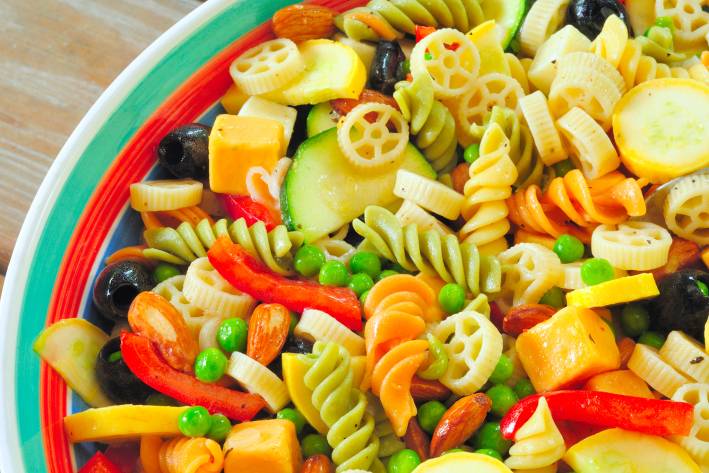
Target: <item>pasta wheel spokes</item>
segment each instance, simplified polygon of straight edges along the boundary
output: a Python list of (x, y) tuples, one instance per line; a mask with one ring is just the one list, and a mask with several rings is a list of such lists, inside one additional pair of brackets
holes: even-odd
[(709, 245), (709, 191), (709, 173), (684, 177), (671, 188), (664, 205), (664, 216), (667, 226), (671, 231), (679, 236), (703, 245)]
[(418, 42), (411, 53), (411, 70), (415, 79), (418, 75), (429, 74), (433, 80), (434, 95), (438, 98), (450, 98), (461, 95), (467, 91), (478, 74), (480, 65), (480, 56), (477, 48), (467, 36), (455, 29), (440, 29)]
[(705, 36), (709, 34), (709, 12), (704, 9), (707, 5), (705, 1), (699, 0), (656, 0), (655, 5), (655, 12), (657, 17), (664, 16), (671, 17), (674, 28), (673, 35), (675, 40), (681, 48), (690, 49), (704, 46)]
[(512, 304), (516, 306), (522, 304), (538, 303), (541, 298), (548, 290), (562, 282), (563, 276), (563, 269), (559, 257), (552, 251), (538, 244), (530, 243), (520, 243), (503, 252), (498, 256), (502, 265), (503, 275), (502, 289), (500, 294), (501, 298), (512, 298)]
[(685, 448), (698, 464), (703, 465), (709, 464), (709, 385), (705, 383), (693, 383), (686, 384), (677, 390), (672, 397), (672, 401), (683, 402), (688, 402), (694, 406), (692, 427), (688, 436), (675, 436), (671, 439)]
[(305, 64), (296, 44), (291, 40), (284, 38), (278, 38), (261, 44), (250, 49), (232, 62), (229, 70), (233, 80), (242, 91), (248, 95), (258, 95), (276, 90), (297, 77), (305, 68)]
[(345, 156), (355, 167), (370, 169), (386, 165), (392, 165), (399, 161), (403, 154), (409, 138), (409, 129), (408, 124), (399, 111), (388, 105), (380, 103), (365, 103), (357, 106), (344, 117), (338, 124), (337, 137), (340, 148)]

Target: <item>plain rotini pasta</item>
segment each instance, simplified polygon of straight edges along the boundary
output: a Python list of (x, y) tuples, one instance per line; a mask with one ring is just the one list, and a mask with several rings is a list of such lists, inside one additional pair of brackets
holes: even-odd
[(674, 368), (660, 356), (657, 350), (647, 345), (637, 343), (627, 365), (629, 369), (654, 389), (666, 397), (672, 397), (676, 391), (684, 385), (691, 383), (691, 380), (683, 374), (679, 372)]
[(519, 190), (508, 199), (509, 217), (512, 222), (524, 230), (550, 235), (555, 238), (565, 233), (576, 236), (586, 243), (590, 243), (592, 230), (598, 223), (607, 224), (617, 224), (623, 222), (630, 216), (643, 216), (646, 211), (645, 202), (640, 185), (642, 182), (632, 178), (627, 178), (619, 172), (615, 171), (595, 180), (587, 180), (579, 169), (574, 169), (564, 176), (552, 179), (544, 192), (537, 186), (530, 186)]
[(520, 29), (519, 36), (521, 49), (523, 53), (533, 58), (539, 48), (553, 33), (557, 31), (563, 22), (568, 0), (536, 0), (532, 5)]
[(707, 354), (702, 346), (695, 340), (681, 331), (673, 331), (668, 334), (666, 341), (660, 349), (659, 354), (662, 358), (679, 371), (687, 375), (697, 382), (704, 383), (709, 383), (709, 363), (699, 362), (695, 360), (702, 360), (707, 357)]
[(501, 292), (499, 296), (504, 299), (511, 300), (513, 305), (538, 303), (541, 298), (548, 290), (562, 282), (563, 274), (562, 266), (558, 256), (554, 252), (543, 246), (532, 243), (519, 243), (501, 253), (498, 257), (502, 266), (503, 279)]
[(526, 95), (533, 91), (532, 86), (528, 81), (527, 72), (533, 59), (527, 58), (519, 58), (514, 54), (506, 52), (504, 56), (510, 71), (510, 76), (518, 82)]
[(470, 165), (469, 172), (470, 177), (464, 188), (465, 200), (463, 204), (462, 215), (466, 222), (459, 232), (459, 236), (462, 241), (476, 245), (482, 254), (494, 255), (508, 247), (504, 236), (509, 231), (508, 210), (505, 201), (512, 194), (512, 187), (518, 176), (517, 169), (509, 156), (510, 142), (499, 124), (493, 123), (485, 131), (480, 144), (480, 156)]
[(186, 274), (183, 285), (183, 294), (191, 304), (201, 309), (205, 312), (231, 317), (245, 318), (252, 310), (256, 302), (250, 295), (240, 292), (225, 280), (212, 266), (207, 257), (203, 257), (191, 262)]
[(443, 343), (449, 358), (448, 368), (445, 374), (440, 378), (440, 382), (446, 386), (458, 396), (465, 396), (476, 392), (483, 386), (492, 373), (500, 357), (503, 347), (502, 336), (489, 319), (484, 315), (474, 311), (464, 311), (450, 316), (441, 322), (430, 328), (430, 333)]
[(393, 95), (405, 119), (409, 122), (411, 133), (416, 136), (415, 143), (436, 171), (443, 172), (449, 171), (456, 162), (457, 154), (456, 150), (457, 146), (455, 122), (453, 115), (442, 103), (434, 98), (433, 82), (429, 74), (419, 74), (411, 82), (405, 81), (399, 82)]
[(515, 442), (509, 450), (509, 458), (504, 462), (509, 468), (525, 470), (548, 467), (557, 463), (563, 456), (566, 450), (564, 440), (552, 417), (546, 400), (543, 396), (539, 398), (537, 407), (532, 416), (517, 431), (514, 438)]
[(245, 389), (252, 394), (256, 394), (262, 397), (266, 403), (268, 408), (271, 412), (276, 413), (290, 402), (290, 397), (286, 385), (275, 373), (265, 366), (241, 352), (233, 351), (226, 370), (226, 374), (233, 378)]
[(464, 196), (447, 186), (437, 181), (400, 168), (396, 175), (396, 180), (394, 186), (394, 195), (403, 199), (413, 202), (426, 209), (450, 220), (455, 220), (460, 214), (464, 200)]
[(351, 38), (358, 40), (379, 41), (384, 35), (388, 39), (393, 39), (391, 35), (400, 36), (404, 33), (415, 34), (415, 25), (455, 28), (465, 33), (485, 20), (478, 0), (445, 0), (438, 2), (430, 2), (419, 0), (372, 0), (364, 7), (355, 8), (336, 17), (335, 22), (338, 28)]
[(323, 238), (311, 243), (322, 250), (327, 261), (328, 260), (336, 260), (347, 263), (356, 250), (354, 247), (343, 239), (335, 237)]
[(480, 294), (473, 299), (465, 306), (464, 311), (474, 311), (478, 313), (482, 314), (489, 318), (490, 318), (491, 310), (488, 298), (485, 294)]
[(691, 383), (683, 386), (678, 389), (672, 397), (672, 400), (680, 402), (688, 402), (694, 406), (692, 427), (688, 436), (675, 436), (671, 439), (685, 448), (695, 461), (701, 466), (705, 468), (709, 465), (709, 384), (705, 383)]
[(668, 259), (672, 238), (669, 232), (661, 226), (648, 222), (633, 221), (615, 225), (600, 225), (593, 231), (591, 243), (592, 256), (607, 259), (613, 267), (628, 270), (645, 271), (657, 268), (664, 265)]
[(644, 55), (652, 57), (658, 61), (667, 64), (672, 64), (684, 61), (688, 59), (686, 54), (674, 51), (674, 42), (671, 28), (655, 26), (649, 28), (645, 35), (636, 37), (635, 41), (639, 42), (641, 46)]
[(203, 183), (190, 179), (184, 179), (182, 180), (164, 180), (150, 181), (135, 183), (130, 185), (130, 197), (131, 207), (135, 210), (141, 212), (169, 211), (198, 205), (202, 199)]
[(375, 421), (372, 415), (367, 412), (367, 401), (364, 393), (354, 387), (350, 355), (346, 349), (332, 342), (326, 343), (316, 342), (311, 355), (300, 355), (301, 359), (310, 365), (304, 377), (304, 383), (312, 392), (312, 403), (319, 411), (322, 419), (328, 428), (327, 437), (328, 442), (333, 449), (332, 458), (338, 473), (351, 469), (362, 469), (374, 472), (386, 471), (378, 458), (380, 443), (375, 433)]
[(377, 398), (369, 393), (367, 397), (368, 403), (368, 409), (375, 420), (375, 433), (380, 441), (379, 458), (387, 458), (405, 448), (405, 444), (396, 434), (381, 404)]
[(239, 244), (253, 256), (261, 261), (270, 269), (282, 275), (294, 274), (292, 263), (294, 252), (302, 245), (303, 239), (301, 232), (289, 232), (284, 225), (279, 225), (270, 231), (267, 231), (264, 223), (259, 221), (250, 227), (242, 217), (230, 224), (224, 219), (219, 220), (213, 226), (205, 219), (195, 226), (184, 222), (176, 228), (164, 227), (146, 230), (144, 237), (149, 247), (142, 252), (146, 257), (176, 264), (185, 264), (198, 258), (206, 256), (206, 252), (219, 237), (227, 236), (234, 242)]
[(672, 187), (665, 201), (663, 212), (666, 225), (671, 231), (679, 236), (702, 245), (709, 245), (709, 192), (709, 173), (687, 176), (683, 178)]
[(465, 287), (474, 295), (484, 292), (493, 293), (499, 291), (501, 276), (499, 263), (494, 256), (481, 256), (476, 246), (469, 243), (460, 243), (455, 235), (442, 236), (438, 231), (432, 229), (420, 232), (416, 224), (402, 225), (392, 213), (382, 207), (370, 206), (365, 210), (364, 221), (357, 219), (352, 222), (354, 230), (365, 239), (361, 247), (376, 252), (386, 259), (399, 264), (408, 271), (419, 271), (432, 275), (437, 275), (446, 282), (455, 282)]
[(218, 473), (222, 471), (224, 460), (222, 449), (220, 444), (213, 440), (202, 437), (189, 438), (185, 436), (163, 441), (159, 436), (143, 436), (140, 443), (140, 456), (141, 464), (145, 473)]
[[(544, 165), (549, 166), (567, 158), (567, 154), (561, 142), (561, 138), (555, 124), (548, 106), (546, 97), (541, 91), (537, 91), (522, 98), (519, 103), (520, 108), (532, 137), (539, 156)], [(521, 187), (539, 182), (528, 182), (520, 185)], [(540, 167), (540, 178), (541, 174), (541, 165)]]

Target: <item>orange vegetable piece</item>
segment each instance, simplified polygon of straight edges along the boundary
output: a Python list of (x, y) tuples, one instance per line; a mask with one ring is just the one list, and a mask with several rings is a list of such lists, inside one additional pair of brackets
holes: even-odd
[(290, 323), (290, 313), (286, 307), (280, 304), (274, 303), (272, 304), (262, 304), (256, 307), (250, 318), (247, 342), (247, 355), (265, 366), (271, 363), (279, 354), (286, 341), (288, 335)]
[(394, 365), (401, 361), (402, 359), (422, 353), (425, 353), (428, 348), (428, 342), (425, 340), (411, 340), (396, 346), (386, 353), (380, 360), (375, 367), (372, 374), (372, 393), (378, 396), (384, 379), (389, 372), (393, 369)]
[(584, 390), (599, 391), (651, 399), (655, 399), (647, 384), (640, 378), (630, 370), (615, 370), (596, 375), (589, 379), (584, 386)]
[(469, 168), (471, 166), (467, 163), (460, 163), (455, 167), (451, 173), (451, 178), (453, 186), (453, 189), (460, 193), (464, 193), (464, 188), (465, 184), (469, 179)]
[(225, 441), (223, 449), (225, 453), (224, 473), (300, 473), (302, 462), (302, 457), (293, 422), (281, 419), (271, 419), (240, 423), (234, 426)]

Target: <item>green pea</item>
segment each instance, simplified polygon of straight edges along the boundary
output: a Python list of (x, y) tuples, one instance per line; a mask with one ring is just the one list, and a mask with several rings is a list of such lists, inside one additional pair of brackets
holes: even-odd
[(178, 427), (183, 435), (191, 437), (201, 437), (206, 435), (209, 431), (211, 427), (212, 421), (211, 417), (207, 409), (201, 406), (194, 406), (184, 411), (178, 419)]
[(557, 254), (562, 263), (571, 263), (577, 261), (583, 257), (585, 248), (582, 242), (577, 238), (567, 234), (563, 234), (558, 237), (553, 247), (553, 251)]
[(321, 249), (312, 245), (304, 245), (297, 250), (294, 259), (294, 266), (297, 272), (304, 276), (309, 277), (316, 275), (320, 271), (322, 266), (326, 263), (325, 256)]
[(476, 449), (488, 448), (496, 451), (503, 455), (507, 454), (508, 451), (512, 444), (512, 441), (506, 439), (502, 436), (499, 422), (486, 422), (476, 433), (473, 440)]
[(449, 359), (443, 343), (430, 333), (426, 335), (429, 343), (430, 363), (422, 370), (417, 373), (419, 377), (429, 380), (435, 380), (440, 378), (444, 375), (448, 368)]
[(526, 378), (522, 378), (514, 385), (513, 389), (515, 393), (519, 399), (523, 399), (523, 398), (537, 393), (533, 386), (530, 380)]
[(369, 275), (365, 273), (359, 273), (353, 275), (350, 280), (348, 287), (354, 291), (359, 297), (373, 287), (374, 283), (373, 279)]
[(422, 429), (430, 434), (432, 434), (441, 418), (445, 413), (447, 409), (445, 405), (438, 401), (429, 401), (419, 406), (417, 415), (419, 423)]
[(554, 164), (553, 166), (556, 176), (561, 177), (565, 176), (571, 170), (575, 169), (575, 166), (571, 160), (568, 159)]
[(178, 406), (181, 404), (174, 399), (167, 396), (161, 393), (153, 393), (148, 396), (145, 402), (147, 405), (166, 406)]
[(638, 339), (638, 343), (644, 344), (650, 346), (659, 350), (664, 344), (666, 337), (659, 333), (652, 331), (645, 331)]
[(709, 297), (709, 286), (701, 280), (696, 280), (696, 285), (700, 292), (704, 297)]
[(225, 351), (229, 353), (237, 351), (242, 352), (246, 349), (248, 330), (248, 325), (243, 319), (237, 318), (229, 318), (222, 321), (219, 325), (217, 331), (217, 341), (220, 347)]
[(554, 286), (545, 293), (540, 300), (539, 303), (548, 305), (557, 309), (560, 309), (566, 306), (565, 294), (561, 288)]
[(389, 269), (382, 271), (379, 275), (378, 274), (377, 281), (381, 281), (383, 279), (387, 277), (396, 275), (401, 273), (396, 271)]
[(480, 144), (473, 143), (467, 147), (464, 151), (463, 157), (466, 162), (471, 164), (480, 157)]
[(387, 468), (387, 473), (411, 473), (421, 462), (419, 455), (414, 450), (408, 449), (404, 449), (398, 452), (397, 452), (390, 457)]
[(637, 337), (639, 336), (648, 330), (650, 319), (648, 311), (641, 304), (635, 303), (631, 303), (624, 306), (621, 313), (621, 325), (624, 333), (630, 337)]
[(368, 275), (374, 280), (382, 271), (381, 259), (374, 253), (363, 251), (359, 251), (352, 256), (349, 262), (350, 268), (353, 274), (363, 273)]
[(503, 462), (503, 458), (501, 454), (496, 450), (488, 448), (482, 448), (475, 451), (475, 453), (476, 453), (489, 456)]
[(114, 363), (122, 359), (122, 353), (121, 351), (117, 351), (113, 353), (111, 353), (108, 357), (108, 362), (110, 363)]
[(222, 441), (226, 438), (230, 431), (232, 427), (231, 423), (227, 417), (221, 414), (216, 414), (211, 417), (211, 426), (207, 434), (207, 437), (218, 442)]
[(329, 260), (320, 268), (319, 277), (320, 284), (328, 286), (335, 286), (340, 287), (347, 286), (350, 280), (350, 275), (345, 265), (341, 261), (335, 260)]
[(309, 434), (302, 439), (301, 446), (302, 453), (305, 458), (315, 455), (322, 454), (328, 456), (331, 454), (331, 449), (325, 437), (319, 434)]
[(448, 283), (442, 287), (438, 295), (438, 300), (442, 308), (447, 312), (451, 314), (459, 312), (465, 307), (465, 290), (461, 285), (453, 283)]
[(194, 366), (195, 376), (201, 381), (209, 383), (218, 381), (223, 375), (226, 369), (227, 363), (227, 359), (223, 352), (216, 348), (207, 348), (197, 355)]
[(486, 394), (490, 399), (492, 403), (492, 407), (491, 412), (500, 417), (503, 417), (511, 407), (515, 405), (520, 400), (512, 388), (503, 384), (497, 384), (486, 391)]
[(362, 306), (364, 306), (368, 295), (370, 291), (368, 290), (366, 291), (360, 295), (360, 302)]
[(673, 33), (674, 31), (674, 23), (671, 17), (667, 16), (660, 16), (655, 19), (655, 21), (654, 25), (657, 26), (665, 28), (669, 28)]
[(291, 421), (295, 426), (296, 432), (299, 436), (306, 423), (306, 419), (297, 409), (291, 408), (284, 408), (277, 413), (276, 417), (279, 419), (283, 419)]
[(502, 354), (499, 359), (494, 370), (489, 379), (489, 382), (497, 384), (505, 383), (512, 375), (514, 371), (514, 366), (510, 358), (506, 355)]
[(297, 313), (290, 311), (289, 313), (290, 317), (289, 328), (289, 335), (293, 335), (294, 331), (295, 328), (299, 321), (299, 318)]
[(584, 283), (590, 286), (596, 285), (613, 279), (615, 275), (614, 270), (609, 261), (603, 258), (590, 258), (583, 263), (580, 270), (581, 274), (581, 278)]
[(156, 283), (160, 283), (170, 278), (181, 274), (181, 271), (175, 266), (166, 263), (162, 263), (157, 265), (153, 272), (153, 278)]

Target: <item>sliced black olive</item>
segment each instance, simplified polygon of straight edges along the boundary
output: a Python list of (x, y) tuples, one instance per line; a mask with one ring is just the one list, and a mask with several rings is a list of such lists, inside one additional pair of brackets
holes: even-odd
[(116, 321), (123, 320), (127, 317), (127, 311), (134, 298), (141, 292), (150, 290), (153, 286), (151, 275), (147, 268), (134, 261), (122, 261), (107, 266), (97, 277), (93, 290), (93, 301), (95, 306), (103, 316)]
[(609, 16), (614, 15), (618, 16), (626, 25), (631, 36), (633, 35), (633, 31), (629, 21), (627, 13), (623, 5), (618, 0), (572, 0), (567, 11), (567, 22), (575, 27), (591, 40), (594, 40), (601, 30), (605, 21)]
[(660, 295), (653, 300), (651, 307), (651, 322), (655, 329), (667, 332), (674, 330), (680, 330), (701, 341), (704, 341), (704, 327), (709, 315), (709, 298), (706, 294), (705, 285), (709, 285), (709, 273), (699, 270), (687, 269), (666, 276), (658, 285)]
[(307, 340), (291, 335), (287, 339), (282, 351), (282, 352), (287, 353), (311, 354), (313, 347), (313, 343)]
[(138, 379), (130, 370), (122, 359), (120, 348), (120, 338), (116, 337), (109, 340), (99, 352), (96, 362), (95, 373), (101, 390), (113, 401), (119, 404), (142, 404), (154, 391)]
[(405, 54), (397, 41), (379, 41), (369, 73), (369, 80), (371, 88), (386, 94), (391, 95), (394, 90), (394, 86), (398, 80), (397, 74), (400, 70), (400, 64), (406, 60)]
[(159, 162), (163, 167), (176, 177), (181, 178), (202, 178), (206, 176), (208, 171), (208, 144), (211, 128), (201, 124), (193, 123), (175, 129), (168, 133), (160, 142), (157, 151)]

